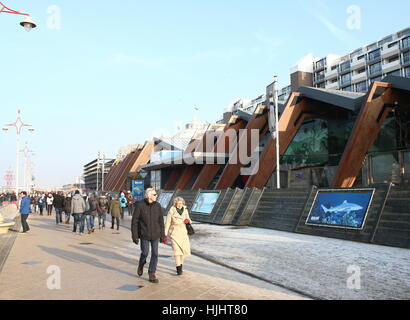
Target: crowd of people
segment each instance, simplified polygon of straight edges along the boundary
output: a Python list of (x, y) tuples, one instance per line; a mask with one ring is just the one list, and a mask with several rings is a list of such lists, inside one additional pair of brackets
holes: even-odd
[(0, 196), (0, 206), (1, 206), (5, 203), (12, 203), (17, 201), (17, 197), (16, 197), (15, 193), (1, 193)]
[(159, 256), (158, 251), (160, 242), (167, 244), (169, 236), (174, 254), (177, 275), (181, 275), (185, 258), (191, 254), (190, 244), (187, 225), (191, 223), (189, 213), (183, 198), (178, 197), (173, 200), (173, 204), (167, 215), (166, 222), (164, 222), (164, 210), (157, 200), (158, 195), (155, 189), (149, 187), (145, 193), (144, 201), (135, 202), (131, 193), (94, 193), (82, 195), (77, 189), (74, 194), (52, 193), (36, 194), (30, 197), (23, 191), (20, 195), (19, 209), (24, 233), (28, 233), (30, 229), (27, 220), (28, 215), (33, 212), (43, 215), (43, 209), (46, 208), (47, 215), (51, 215), (54, 207), (56, 225), (63, 223), (68, 224), (73, 216), (73, 233), (82, 235), (87, 224), (88, 235), (94, 233), (94, 225), (97, 217), (99, 229), (105, 228), (107, 214), (111, 214), (111, 229), (120, 229), (120, 219), (124, 219), (125, 212), (132, 216), (131, 227), (131, 233), (132, 241), (142, 249), (137, 270), (138, 276), (142, 276), (144, 267), (151, 247), (151, 254), (148, 272), (150, 282), (155, 283), (159, 282), (156, 276), (156, 270)]
[(81, 235), (85, 234), (85, 226), (89, 235), (95, 231), (96, 219), (98, 220), (98, 229), (105, 229), (106, 224), (107, 214), (111, 214), (111, 229), (116, 228), (118, 232), (120, 225), (120, 218), (123, 219), (126, 211), (132, 217), (135, 202), (134, 198), (130, 191), (117, 193), (91, 193), (81, 195), (78, 190), (73, 193), (65, 193), (61, 192), (49, 193), (36, 193), (29, 196), (21, 194), (21, 198), (29, 197), (30, 211), (35, 214), (51, 216), (54, 210), (56, 224), (70, 224), (71, 220), (73, 224), (72, 232)]

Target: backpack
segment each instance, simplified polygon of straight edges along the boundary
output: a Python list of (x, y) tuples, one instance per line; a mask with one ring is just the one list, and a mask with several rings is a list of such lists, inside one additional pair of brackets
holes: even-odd
[(96, 201), (94, 200), (90, 201), (88, 202), (90, 202), (89, 205), (90, 208), (89, 209), (90, 211), (94, 211), (97, 210)]
[(101, 198), (103, 199), (99, 199), (99, 204), (101, 208), (106, 208), (108, 204), (108, 200), (105, 198)]

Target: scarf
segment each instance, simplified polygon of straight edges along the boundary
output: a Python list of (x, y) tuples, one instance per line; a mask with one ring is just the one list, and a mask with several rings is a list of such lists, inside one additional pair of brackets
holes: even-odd
[(177, 207), (176, 209), (180, 216), (181, 215), (182, 215), (184, 211), (184, 208), (178, 209)]

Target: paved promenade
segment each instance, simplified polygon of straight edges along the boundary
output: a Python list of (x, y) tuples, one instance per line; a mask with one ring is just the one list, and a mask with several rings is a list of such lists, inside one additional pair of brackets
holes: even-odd
[(305, 299), (305, 297), (210, 262), (195, 256), (189, 257), (184, 265), (184, 273), (181, 277), (176, 275), (171, 247), (160, 243), (160, 255), (157, 273), (160, 284), (153, 284), (148, 281), (147, 265), (141, 278), (136, 275), (137, 263), (140, 252), (139, 246), (132, 243), (129, 229), (122, 228), (118, 233), (110, 229), (100, 230), (96, 229), (94, 234), (79, 236), (72, 233), (72, 225), (56, 225), (54, 217), (31, 215), (29, 221), (31, 231), (27, 234), (18, 234), (13, 247), (0, 274), (0, 299), (36, 299), (43, 300), (66, 299), (86, 300), (91, 299), (148, 300), (265, 300)]

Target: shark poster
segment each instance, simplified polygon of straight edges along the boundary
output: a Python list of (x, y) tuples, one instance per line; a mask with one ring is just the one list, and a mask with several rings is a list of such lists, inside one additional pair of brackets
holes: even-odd
[(369, 208), (372, 201), (375, 189), (339, 189), (335, 190), (319, 190), (317, 193), (310, 212), (306, 222), (307, 225), (324, 226), (351, 229), (363, 229)]
[(193, 212), (207, 214), (211, 214), (214, 207), (219, 197), (219, 193), (200, 193), (197, 197), (191, 210)]

